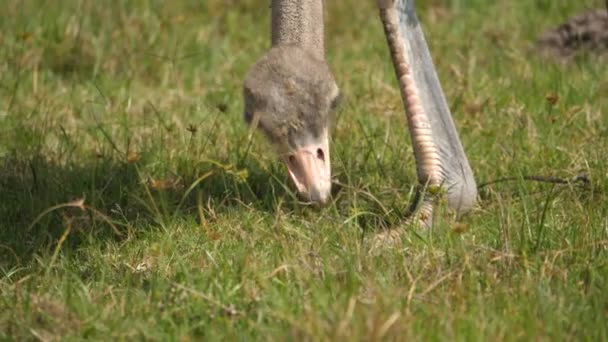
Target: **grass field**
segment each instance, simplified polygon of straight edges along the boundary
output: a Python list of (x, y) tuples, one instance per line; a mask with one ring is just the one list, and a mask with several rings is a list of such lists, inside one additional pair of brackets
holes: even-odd
[[(269, 47), (269, 1), (237, 0), (38, 1), (4, 0), (0, 14), (0, 340), (246, 340), (608, 340), (608, 69), (604, 60), (583, 54), (566, 66), (538, 57), (533, 48), (538, 34), (584, 9), (602, 6), (603, 1), (491, 1), (473, 0), (417, 1), (436, 66), (478, 183), (512, 176), (515, 180), (482, 187), (478, 208), (457, 222), (447, 213), (438, 213), (433, 229), (409, 228), (402, 222), (416, 182), (414, 161), (399, 94), (374, 1), (328, 1), (327, 55), (345, 97), (333, 130), (332, 165), (338, 184), (334, 202), (322, 209), (298, 205), (285, 169), (259, 134), (252, 137), (242, 121), (241, 84), (248, 67)], [(370, 251), (367, 240), (387, 228), (404, 229), (402, 240), (396, 247)], [(590, 184), (554, 185), (523, 180), (526, 175), (569, 178), (586, 172)]]

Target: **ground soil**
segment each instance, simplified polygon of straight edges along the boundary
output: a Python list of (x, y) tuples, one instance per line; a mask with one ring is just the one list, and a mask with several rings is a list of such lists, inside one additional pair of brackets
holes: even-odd
[(550, 29), (541, 34), (537, 43), (539, 49), (542, 54), (559, 59), (563, 61), (568, 61), (582, 53), (587, 53), (605, 56), (608, 56), (608, 8), (601, 8), (599, 9), (589, 10), (571, 17), (565, 22), (556, 27)]

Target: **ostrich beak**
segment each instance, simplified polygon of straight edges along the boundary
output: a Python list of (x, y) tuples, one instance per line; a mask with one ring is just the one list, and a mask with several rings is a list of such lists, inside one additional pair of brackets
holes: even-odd
[(324, 137), (318, 142), (304, 144), (284, 158), (290, 176), (302, 198), (308, 201), (324, 204), (329, 200), (331, 193), (331, 174), (328, 138)]

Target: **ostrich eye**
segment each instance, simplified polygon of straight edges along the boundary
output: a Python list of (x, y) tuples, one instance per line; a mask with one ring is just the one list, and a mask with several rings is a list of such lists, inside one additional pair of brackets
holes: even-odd
[(252, 116), (250, 112), (246, 111), (243, 112), (244, 120), (248, 123), (250, 123), (252, 119)]

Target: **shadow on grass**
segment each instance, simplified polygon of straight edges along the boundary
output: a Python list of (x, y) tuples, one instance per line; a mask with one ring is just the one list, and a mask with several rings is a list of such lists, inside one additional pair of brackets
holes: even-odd
[[(257, 210), (275, 212), (278, 202), (294, 197), (284, 184), (273, 176), (276, 172), (263, 170), (254, 163), (247, 165), (247, 178), (240, 178), (232, 172), (215, 165), (205, 164), (192, 173), (161, 180), (150, 180), (142, 176), (136, 163), (123, 162), (104, 158), (92, 158), (86, 163), (58, 165), (39, 155), (28, 158), (13, 155), (0, 161), (0, 267), (8, 269), (27, 263), (37, 254), (49, 254), (60, 242), (62, 249), (76, 248), (88, 239), (119, 241), (143, 231), (158, 229), (177, 218), (199, 220), (199, 214), (211, 210), (216, 213), (238, 206), (250, 206)], [(296, 201), (285, 201), (282, 207), (297, 206)], [(200, 175), (208, 175), (202, 181), (196, 182)]]

